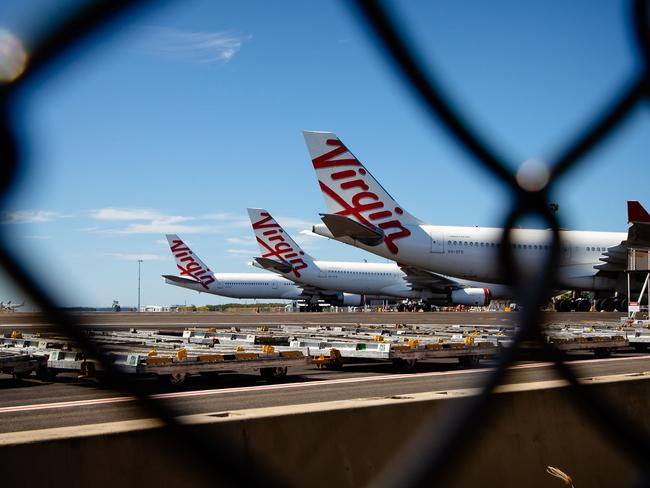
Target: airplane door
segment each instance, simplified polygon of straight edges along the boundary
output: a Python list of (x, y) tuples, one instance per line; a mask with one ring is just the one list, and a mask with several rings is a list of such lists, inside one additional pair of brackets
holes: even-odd
[(218, 289), (222, 289), (224, 286), (224, 282), (220, 280), (216, 280), (217, 287)]
[(444, 237), (443, 232), (439, 231), (429, 231), (429, 235), (431, 239), (431, 243), (430, 252), (433, 253), (444, 253)]
[(276, 290), (278, 287), (278, 282), (274, 281), (271, 282), (272, 288), (274, 290)]

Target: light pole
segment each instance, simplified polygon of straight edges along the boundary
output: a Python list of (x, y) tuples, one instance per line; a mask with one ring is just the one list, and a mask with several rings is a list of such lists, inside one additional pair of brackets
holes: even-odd
[(143, 262), (142, 258), (137, 260), (138, 264), (138, 303), (137, 312), (140, 312), (141, 310), (140, 302), (141, 298), (141, 263)]

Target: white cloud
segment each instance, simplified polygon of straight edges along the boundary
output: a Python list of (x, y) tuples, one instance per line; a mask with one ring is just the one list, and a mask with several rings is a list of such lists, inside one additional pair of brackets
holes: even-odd
[[(92, 211), (91, 215), (95, 220), (106, 221), (123, 222), (134, 221), (121, 228), (99, 230), (100, 233), (117, 234), (155, 234), (194, 233), (207, 233), (215, 231), (213, 227), (205, 225), (198, 225), (186, 224), (186, 222), (197, 220), (197, 217), (176, 215), (167, 215), (153, 209), (123, 208), (106, 207)], [(140, 221), (150, 221), (148, 222), (138, 222)]]
[(162, 260), (165, 258), (159, 255), (153, 254), (135, 254), (113, 253), (104, 253), (105, 256), (109, 256), (114, 257), (121, 260), (130, 261), (136, 261), (140, 260), (147, 261), (155, 261)]
[(105, 207), (91, 211), (91, 217), (96, 220), (113, 221), (153, 220), (157, 220), (162, 219), (178, 221), (188, 220), (191, 218), (179, 216), (166, 216), (157, 211), (150, 209), (126, 208)]
[(226, 252), (233, 255), (243, 255), (252, 257), (252, 256), (255, 252), (254, 250), (250, 250), (238, 248), (239, 249), (227, 249)]
[(303, 238), (306, 239), (327, 239), (327, 238), (321, 235), (315, 233), (308, 229), (304, 229), (299, 232), (299, 235), (304, 236)]
[(233, 244), (240, 244), (244, 246), (254, 247), (255, 242), (253, 236), (249, 237), (250, 238), (234, 237), (226, 238), (226, 242)]
[(250, 40), (252, 36), (238, 35), (228, 31), (207, 32), (203, 31), (184, 31), (176, 29), (155, 27), (149, 29), (152, 34), (155, 51), (186, 61), (203, 64), (227, 63), (240, 51), (244, 42)]
[(125, 228), (117, 229), (107, 230), (108, 233), (121, 234), (173, 234), (210, 233), (215, 232), (215, 230), (209, 226), (201, 225), (191, 225), (177, 224), (172, 222), (158, 221), (154, 221), (147, 223), (135, 223), (127, 225)]
[(24, 224), (50, 222), (61, 215), (55, 212), (36, 210), (20, 210), (18, 211), (13, 211), (3, 212), (0, 215), (0, 223), (5, 224)]
[(287, 217), (281, 216), (275, 217), (274, 215), (275, 220), (284, 228), (287, 229), (296, 230), (300, 229), (311, 228), (313, 224), (313, 222), (300, 219), (292, 217)]

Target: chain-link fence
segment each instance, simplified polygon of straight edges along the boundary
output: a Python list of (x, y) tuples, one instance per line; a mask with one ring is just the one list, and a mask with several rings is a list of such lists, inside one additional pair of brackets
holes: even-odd
[[(542, 190), (532, 191), (522, 188), (503, 157), (478, 135), (469, 122), (463, 118), (439, 85), (432, 66), (424, 66), (415, 48), (408, 43), (392, 12), (390, 16), (381, 1), (357, 0), (350, 5), (360, 22), (366, 26), (391, 65), (401, 76), (416, 98), (428, 111), (434, 123), (442, 125), (473, 158), (476, 163), (494, 174), (513, 194), (515, 202), (504, 223), (505, 230), (500, 248), (500, 263), (502, 276), (516, 291), (518, 302), (523, 305), (512, 347), (504, 349), (498, 363), (478, 394), (453, 413), (442, 433), (438, 426), (423, 427), (379, 478), (379, 484), (387, 486), (417, 486), (444, 483), (442, 476), (450, 473), (454, 462), (478, 434), (475, 424), (467, 420), (489, 411), (494, 388), (503, 382), (506, 372), (523, 340), (536, 340), (542, 348), (545, 358), (553, 362), (558, 373), (569, 382), (571, 395), (579, 409), (588, 416), (595, 426), (637, 466), (639, 485), (650, 486), (650, 469), (645, 458), (650, 449), (650, 440), (606, 398), (581, 385), (571, 367), (562, 361), (559, 352), (547, 343), (542, 336), (540, 308), (549, 300), (558, 267), (561, 246), (558, 220), (549, 205), (548, 196), (558, 180), (608, 137), (650, 93), (650, 49), (648, 0), (637, 0), (630, 3), (638, 44), (644, 62), (602, 111), (563, 152), (552, 165), (549, 183)], [(168, 433), (169, 445), (205, 478), (206, 483), (285, 485), (264, 464), (263, 459), (245, 466), (237, 451), (222, 439), (200, 435), (198, 430), (185, 428), (177, 421), (177, 413), (167, 404), (144, 393), (138, 385), (116, 369), (99, 347), (84, 332), (84, 324), (76, 317), (62, 311), (10, 249), (8, 235), (4, 231), (0, 236), (0, 260), (7, 273), (30, 299), (41, 309), (51, 324), (78, 344), (88, 355), (96, 358), (107, 373), (102, 379), (108, 387), (133, 395), (148, 414), (163, 420)], [(46, 78), (50, 68), (75, 49), (80, 49), (88, 38), (103, 28), (151, 2), (127, 0), (102, 0), (84, 6), (51, 26), (43, 32), (31, 51), (29, 65), (21, 77), (0, 87), (0, 154), (2, 158), (0, 190), (5, 204), (19, 168), (23, 163), (24, 146), (15, 132), (14, 100), (23, 87)], [(513, 228), (520, 219), (537, 216), (551, 228), (552, 242), (546, 260), (535, 280), (525, 280), (509, 245)]]

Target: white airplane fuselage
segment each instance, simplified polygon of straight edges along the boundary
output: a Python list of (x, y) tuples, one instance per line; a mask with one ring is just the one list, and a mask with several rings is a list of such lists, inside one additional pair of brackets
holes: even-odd
[[(343, 292), (375, 296), (389, 296), (407, 299), (427, 299), (433, 296), (429, 289), (415, 290), (411, 288), (406, 280), (407, 276), (396, 263), (374, 263), (352, 262), (322, 261), (310, 261), (307, 266), (299, 271), (300, 277), (291, 272), (282, 275), (288, 278), (307, 285), (330, 290), (338, 290)], [(510, 296), (506, 287), (466, 280), (457, 280), (459, 284), (471, 287), (488, 288), (494, 298)]]
[(174, 279), (165, 278), (166, 283), (200, 292), (238, 299), (275, 299), (296, 300), (302, 298), (302, 289), (292, 281), (269, 273), (215, 273), (214, 281), (206, 284), (191, 280), (174, 281)]
[[(393, 240), (393, 248), (397, 248), (397, 253), (389, 249), (384, 241), (376, 246), (369, 246), (347, 237), (340, 237), (335, 239), (400, 263), (419, 267), (456, 278), (487, 283), (503, 284), (503, 276), (499, 268), (499, 253), (503, 229), (497, 228), (436, 226), (426, 224), (414, 225), (402, 225), (411, 234)], [(627, 234), (618, 232), (574, 231), (560, 231), (562, 247), (556, 286), (561, 289), (600, 291), (610, 291), (616, 288), (616, 279), (596, 275), (595, 265), (604, 264), (599, 260), (607, 249), (616, 246), (627, 238)], [(512, 233), (513, 254), (519, 265), (525, 268), (534, 268), (543, 264), (551, 239), (551, 232), (547, 230), (527, 229), (514, 229)], [(335, 238), (323, 223), (314, 227), (314, 232), (326, 237)]]

